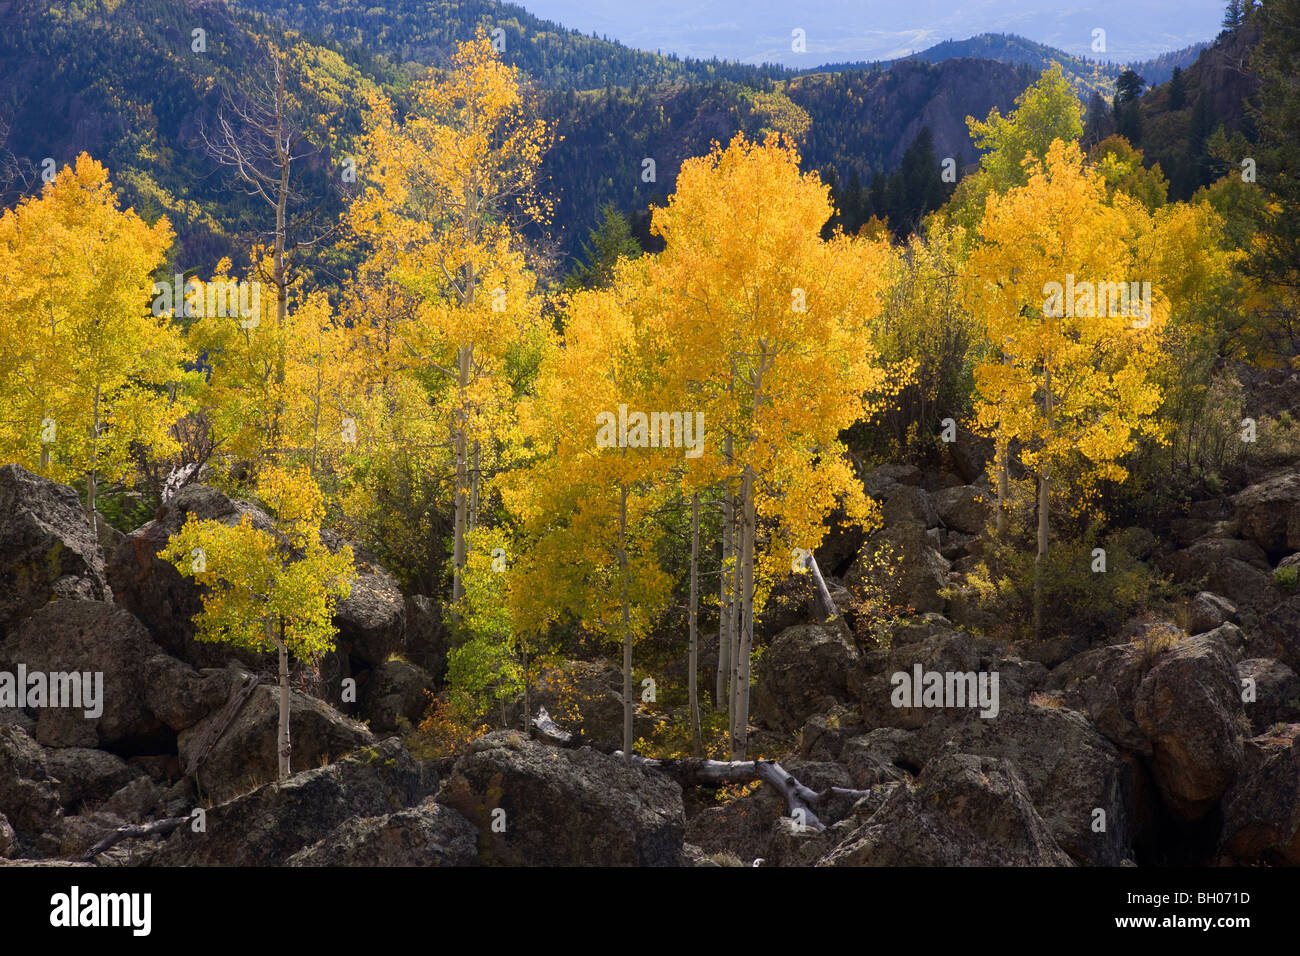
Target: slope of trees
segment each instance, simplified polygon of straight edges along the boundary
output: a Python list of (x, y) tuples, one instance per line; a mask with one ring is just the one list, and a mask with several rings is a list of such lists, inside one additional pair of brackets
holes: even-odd
[[(1012, 639), (1058, 632), (1070, 602), (1055, 597), (1096, 527), (1143, 506), (1168, 519), (1179, 496), (1222, 480), (1224, 457), (1201, 438), (1207, 421), (1223, 424), (1223, 366), (1229, 357), (1275, 366), (1295, 359), (1290, 98), (1297, 6), (1277, 3), (1259, 26), (1262, 101), (1280, 118), (1261, 123), (1258, 143), (1218, 136), (1216, 149), (1260, 148), (1258, 183), (1235, 169), (1190, 200), (1179, 199), (1142, 149), (1120, 135), (1085, 144), (1086, 114), (1062, 70), (1048, 69), (1013, 100), (967, 118), (974, 168), (954, 184), (921, 125), (883, 189), (831, 189), (803, 155), (825, 95), (856, 97), (850, 78), (696, 88), (689, 95), (738, 105), (726, 124), (701, 123), (681, 144), (715, 129), (728, 133), (652, 184), (664, 195), (631, 223), (595, 203), (602, 193), (558, 198), (601, 220), (574, 281), (562, 286), (538, 237), (554, 208), (539, 184), (556, 133), (526, 80), (481, 31), (398, 93), (367, 81), (353, 144), (357, 181), (334, 193), (339, 223), (310, 246), (320, 268), (305, 268), (287, 205), (319, 170), (284, 162), (286, 103), (302, 106), (312, 157), (348, 138), (328, 122), (311, 123), (313, 96), (338, 93), (315, 45), (270, 50), (284, 81), (226, 100), (250, 107), (273, 102), (274, 150), (234, 168), (261, 197), (245, 211), (261, 238), (185, 282), (167, 260), (172, 227), (158, 212), (123, 209), (104, 166), (80, 156), (0, 219), (0, 287), (10, 308), (0, 322), (0, 452), (84, 492), (89, 520), (145, 474), (204, 480), (267, 502), (272, 526), (187, 524), (166, 556), (209, 589), (198, 627), (204, 636), (279, 655), (282, 771), (288, 770), (287, 657), (311, 661), (332, 643), (331, 614), (353, 578), (352, 555), (324, 544), (335, 533), (377, 553), (408, 588), (431, 597), (448, 632), (451, 686), (439, 714), (465, 736), (532, 683), (551, 660), (608, 651), (622, 658), (623, 747), (744, 758), (751, 752), (749, 691), (763, 655), (762, 614), (837, 524), (869, 532), (879, 518), (861, 471), (877, 461), (933, 457), (958, 424), (993, 445), (987, 483), (998, 504), (986, 551), (966, 569), (968, 589)], [(636, 698), (656, 677), (684, 706), (675, 744), (636, 740)], [(581, 101), (635, 113), (655, 102), (610, 94)], [(906, 75), (944, 83), (939, 67), (912, 65)], [(640, 255), (631, 238), (639, 228), (656, 244)], [(886, 91), (905, 74), (868, 80)]]

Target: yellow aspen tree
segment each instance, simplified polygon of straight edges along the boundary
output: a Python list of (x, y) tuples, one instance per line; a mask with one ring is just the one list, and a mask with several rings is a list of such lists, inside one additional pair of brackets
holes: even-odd
[(1122, 480), (1127, 473), (1122, 461), (1140, 435), (1160, 436), (1157, 412), (1162, 395), (1151, 374), (1160, 354), (1162, 331), (1168, 316), (1168, 299), (1150, 275), (1138, 273), (1137, 240), (1150, 226), (1150, 215), (1139, 202), (1119, 192), (1108, 201), (1104, 178), (1084, 165), (1078, 146), (1057, 140), (1042, 163), (1027, 158), (1027, 184), (990, 196), (980, 228), (980, 244), (972, 254), (964, 300), (984, 323), (988, 340), (999, 350), (976, 369), (976, 419), (979, 426), (1020, 442), (1022, 462), (1037, 476), (1037, 557), (1035, 589), (1036, 632), (1041, 624), (1041, 569), (1049, 544), (1051, 491), (1057, 477), (1068, 470), (1085, 490), (1101, 480)]
[(401, 331), (402, 345), (424, 370), (437, 372), (445, 381), (428, 386), (446, 396), (430, 398), (445, 408), (453, 462), (453, 508), (452, 609), (460, 602), (467, 530), (478, 485), (474, 461), (476, 442), (480, 453), (492, 430), (509, 437), (507, 406), (510, 390), (502, 372), (519, 340), (533, 338), (540, 323), (540, 308), (518, 230), (520, 222), (547, 222), (551, 207), (533, 191), (540, 157), (552, 137), (544, 121), (531, 116), (518, 70), (501, 62), (483, 29), (471, 41), (460, 44), (447, 72), (431, 71), (412, 86), (410, 112), (400, 123), (390, 102), (372, 95), (364, 145), (366, 187), (348, 214), (353, 230), (370, 246), (370, 261), (421, 301), (415, 323)]
[(186, 349), (169, 313), (151, 310), (153, 273), (163, 261), (173, 235), (165, 218), (150, 228), (131, 209), (121, 210), (105, 168), (83, 153), (41, 191), (0, 216), (0, 285), (7, 308), (0, 322), (0, 353), (0, 454), (58, 481), (86, 480), (86, 510), (93, 518), (100, 482), (130, 481), (132, 443), (140, 443), (162, 457), (177, 447), (168, 430), (188, 409), (182, 384)]
[(160, 555), (177, 567), (181, 574), (203, 586), (202, 609), (195, 617), (197, 640), (226, 643), (259, 652), (277, 653), (280, 691), (277, 743), (279, 778), (284, 779), (291, 774), (289, 655), (313, 663), (332, 649), (337, 631), (332, 620), (338, 602), (348, 596), (355, 577), (351, 547), (345, 546), (333, 554), (321, 541), (320, 528), (324, 513), (324, 498), (306, 469), (284, 469), (274, 465), (262, 470), (257, 493), (269, 510), (270, 527), (257, 527), (246, 513), (235, 526), (212, 519), (190, 519), (169, 540)]
[(649, 632), (666, 605), (672, 582), (660, 566), (655, 549), (662, 531), (656, 514), (665, 500), (662, 471), (670, 457), (685, 455), (686, 447), (651, 443), (650, 386), (662, 367), (654, 352), (646, 352), (646, 311), (653, 298), (642, 261), (620, 261), (610, 287), (578, 293), (569, 300), (562, 343), (542, 363), (534, 397), (522, 408), (523, 426), (537, 457), (531, 467), (512, 476), (505, 493), (506, 504), (522, 524), (521, 549), (508, 591), (516, 626), (526, 634), (542, 635), (552, 624), (570, 617), (592, 634), (619, 640), (623, 649), (624, 755), (631, 758), (634, 697), (632, 678), (633, 645)]
[[(815, 174), (799, 172), (797, 151), (774, 136), (757, 145), (738, 135), (726, 149), (685, 162), (669, 204), (654, 211), (652, 231), (667, 243), (651, 267), (651, 281), (670, 302), (665, 337), (676, 357), (668, 372), (690, 386), (708, 432), (699, 472), (734, 495), (735, 606), (730, 679), (732, 759), (743, 759), (746, 754), (754, 620), (777, 573), (789, 573), (791, 548), (814, 549), (824, 535), (823, 520), (839, 502), (853, 521), (869, 525), (872, 509), (846, 460), (840, 431), (875, 411), (874, 401), (891, 387), (891, 376), (878, 360), (872, 341), (882, 279), (890, 252), (885, 244), (839, 236), (824, 242), (819, 232), (833, 212), (826, 187)], [(758, 521), (770, 523), (767, 548), (758, 553)]]

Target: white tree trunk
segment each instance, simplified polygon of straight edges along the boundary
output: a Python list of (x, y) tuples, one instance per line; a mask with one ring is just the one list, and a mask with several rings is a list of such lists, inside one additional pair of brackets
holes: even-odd
[[(276, 642), (278, 646), (278, 660), (280, 695), (279, 705), (278, 746), (279, 779), (283, 780), (289, 777), (291, 773), (290, 706), (290, 695), (288, 653), (285, 641), (283, 621), (279, 621), (279, 632)], [(268, 629), (275, 628), (275, 622), (268, 619)]]
[(736, 695), (737, 705), (732, 751), (732, 760), (745, 760), (747, 749), (750, 678), (750, 664), (753, 646), (754, 609), (753, 605), (754, 591), (755, 510), (754, 491), (754, 473), (747, 464), (742, 479), (741, 580), (740, 594), (741, 598), (740, 635), (736, 673), (737, 687)]
[(693, 752), (696, 757), (703, 757), (703, 746), (698, 692), (698, 607), (699, 599), (698, 576), (698, 558), (700, 542), (699, 525), (699, 495), (697, 491), (692, 497), (690, 588), (689, 603), (689, 641), (688, 696), (691, 719)]
[(632, 658), (632, 637), (630, 625), (630, 616), (628, 586), (629, 563), (627, 553), (626, 528), (627, 496), (627, 488), (624, 484), (620, 489), (619, 538), (619, 560), (622, 582), (623, 679), (624, 715), (623, 742), (623, 753), (630, 759), (632, 751), (633, 717)]

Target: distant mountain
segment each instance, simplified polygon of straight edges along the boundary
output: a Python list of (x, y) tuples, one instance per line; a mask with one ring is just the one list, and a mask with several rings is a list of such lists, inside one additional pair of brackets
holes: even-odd
[[(1142, 62), (1167, 51), (1212, 38), (1218, 33), (1225, 0), (1074, 0), (1066, 4), (1043, 3), (1039, 0), (908, 0), (904, 2), (864, 2), (860, 0), (820, 0), (796, 4), (786, 0), (655, 0), (651, 3), (631, 3), (626, 0), (519, 0), (532, 13), (587, 32), (615, 38), (632, 47), (706, 58), (714, 56), (746, 63), (774, 62), (802, 70), (833, 63), (875, 62), (906, 57), (948, 39), (987, 33), (1013, 33), (1081, 57), (1105, 56), (1118, 63)], [(1093, 53), (1097, 30), (1104, 31), (1106, 51)], [(802, 46), (791, 42), (794, 30), (802, 31)]]
[(949, 40), (915, 54), (913, 58), (934, 62), (963, 57), (988, 59), (1000, 62), (1028, 66), (1039, 72), (1058, 62), (1080, 92), (1086, 94), (1096, 91), (1107, 97), (1113, 95), (1115, 80), (1125, 68), (1131, 67), (1151, 85), (1168, 81), (1175, 66), (1185, 68), (1191, 64), (1208, 44), (1199, 43), (1140, 62), (1117, 64), (1110, 61), (1077, 56), (1014, 34), (998, 34), (986, 33), (963, 40)]

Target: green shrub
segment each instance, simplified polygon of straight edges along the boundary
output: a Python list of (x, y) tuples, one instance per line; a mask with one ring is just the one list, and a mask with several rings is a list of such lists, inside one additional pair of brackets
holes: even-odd
[(1300, 577), (1300, 565), (1292, 565), (1275, 569), (1273, 573), (1273, 579), (1275, 584), (1284, 590), (1289, 591), (1295, 591), (1297, 586), (1298, 577)]

